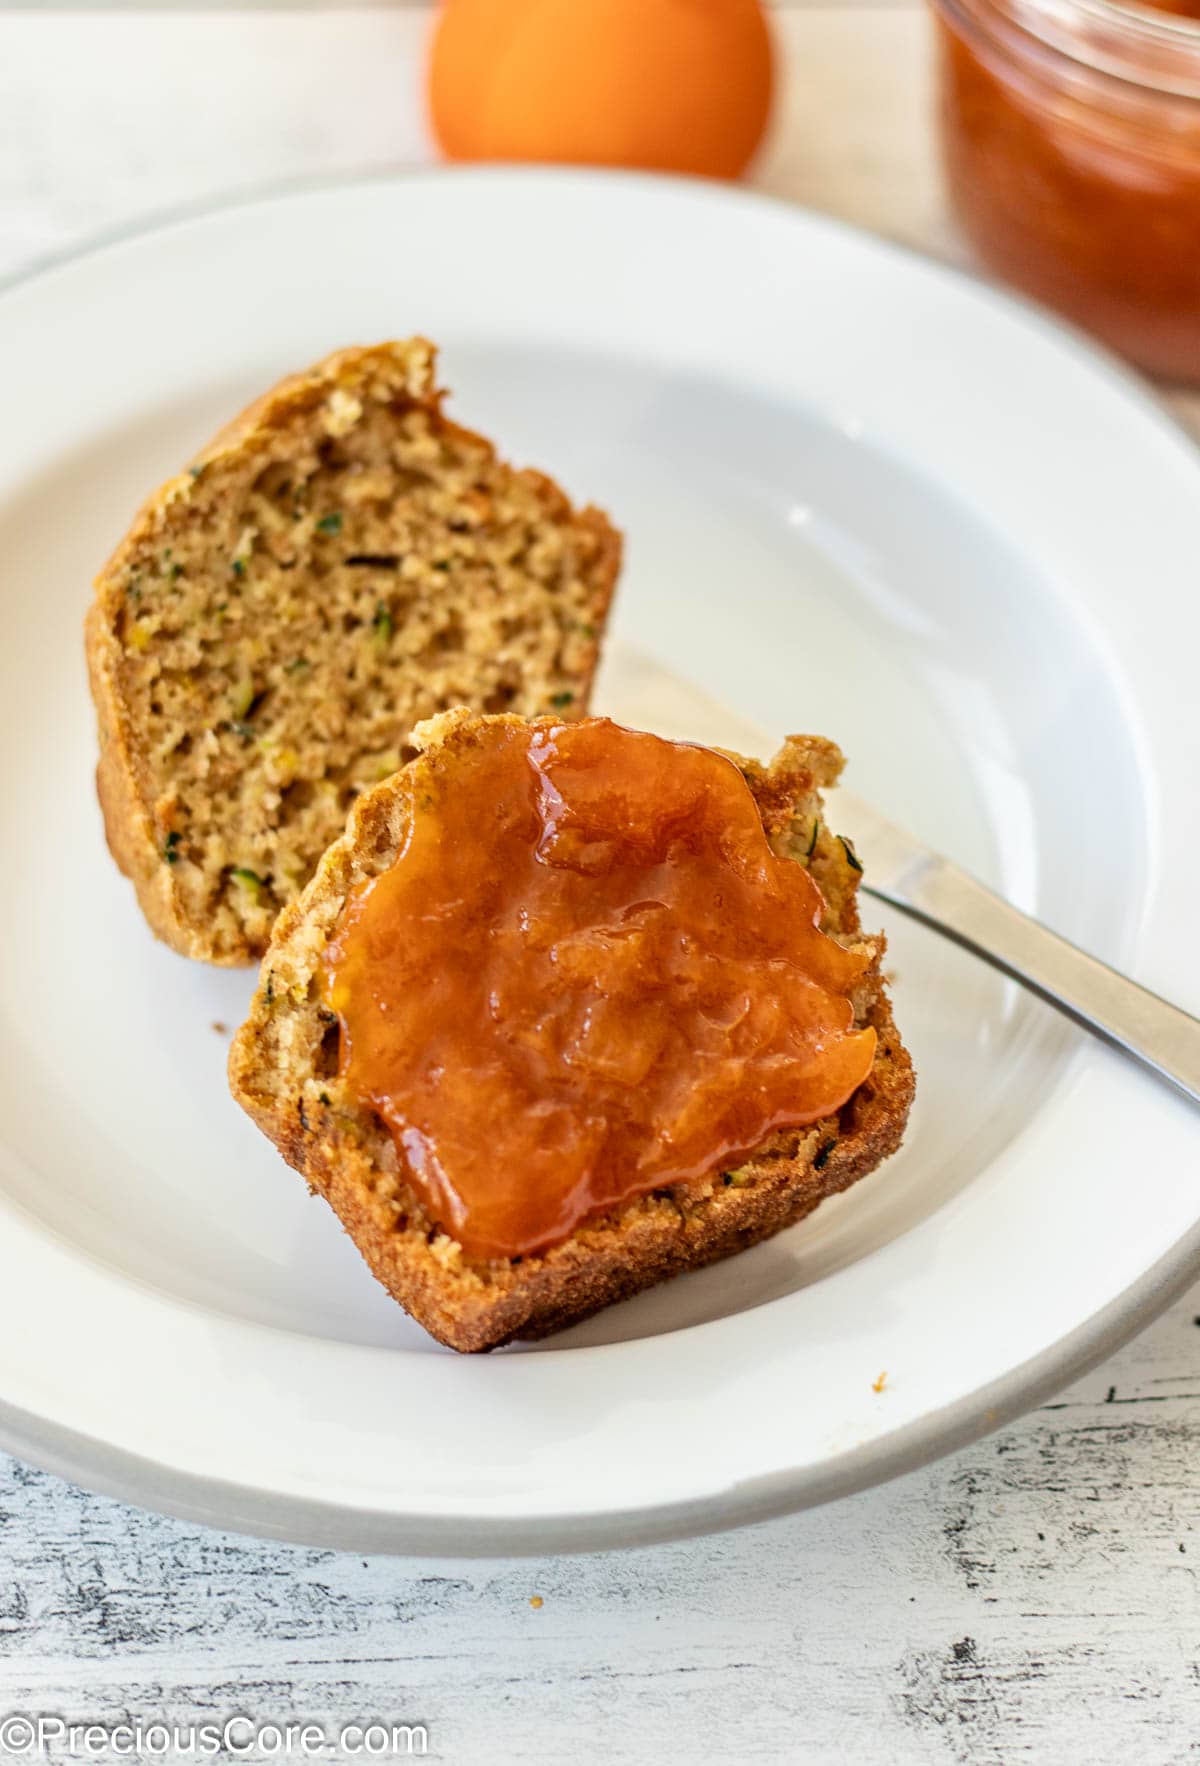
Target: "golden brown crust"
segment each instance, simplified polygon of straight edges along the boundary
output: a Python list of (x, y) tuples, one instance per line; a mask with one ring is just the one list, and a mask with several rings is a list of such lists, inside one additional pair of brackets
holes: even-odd
[[(318, 1194), (330, 1203), (377, 1278), (433, 1336), (459, 1351), (485, 1350), (516, 1338), (541, 1337), (681, 1271), (718, 1260), (777, 1232), (875, 1168), (900, 1143), (914, 1090), (913, 1066), (897, 1032), (880, 970), (884, 940), (872, 938), (873, 960), (855, 995), (856, 1016), (878, 1032), (873, 1072), (837, 1116), (803, 1129), (778, 1134), (737, 1170), (644, 1196), (585, 1226), (545, 1254), (511, 1262), (469, 1263), (453, 1240), (438, 1230), (404, 1180), (389, 1136), (341, 1087), (336, 1075), (336, 1023), (319, 1003), (320, 956), (351, 886), (391, 863), (399, 836), (396, 782), (389, 780), (359, 801), (345, 837), (329, 850), (304, 894), (279, 916), (249, 1017), (234, 1039), (229, 1063), (232, 1094)], [(769, 768), (740, 759), (775, 849), (810, 865), (826, 899), (825, 929), (849, 945), (862, 941), (856, 905), (857, 876), (841, 842), (820, 823), (819, 787), (834, 782), (842, 761), (836, 747), (817, 738), (791, 738)], [(452, 712), (417, 730), (425, 750), (411, 766), (442, 770), (476, 740), (481, 720)]]
[[(129, 658), (126, 641), (129, 576), (148, 551), (178, 537), (197, 510), (202, 479), (206, 491), (225, 474), (245, 483), (268, 458), (281, 436), (327, 412), (330, 398), (392, 400), (398, 409), (426, 411), (438, 435), (468, 443), (503, 471), (489, 442), (441, 415), (443, 392), (435, 385), (435, 349), (424, 338), (336, 352), (309, 370), (281, 381), (227, 425), (182, 473), (170, 479), (148, 498), (98, 577), (84, 628), (89, 676), (97, 711), (100, 751), (96, 781), (110, 850), (121, 870), (133, 881), (140, 905), (156, 935), (186, 955), (227, 966), (249, 964), (262, 954), (266, 935), (222, 924), (218, 934), (213, 917), (188, 904), (181, 884), (185, 867), (164, 860), (164, 814), (171, 813), (148, 732), (138, 721), (127, 685)], [(509, 478), (529, 492), (546, 521), (567, 524), (588, 546), (588, 635), (573, 635), (570, 680), (575, 700), (562, 715), (573, 718), (586, 712), (604, 624), (620, 568), (621, 538), (602, 512), (591, 507), (575, 511), (561, 489), (543, 473), (511, 470)]]
[(92, 603), (85, 621), (85, 645), (89, 679), (97, 717), (98, 751), (96, 784), (109, 851), (121, 871), (133, 881), (140, 906), (155, 935), (190, 955), (183, 942), (184, 930), (176, 914), (169, 868), (161, 865), (149, 817), (137, 784), (137, 756), (117, 690), (118, 657), (116, 640), (97, 601)]

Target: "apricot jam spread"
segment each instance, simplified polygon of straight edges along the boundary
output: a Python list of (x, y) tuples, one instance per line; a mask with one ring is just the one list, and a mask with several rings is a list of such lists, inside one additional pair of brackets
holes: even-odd
[(803, 1126), (838, 1110), (870, 1072), (876, 1034), (855, 1028), (848, 992), (867, 964), (817, 929), (822, 898), (803, 866), (771, 852), (750, 787), (736, 767), (721, 755), (594, 720), (483, 723), (445, 766), (409, 768), (406, 829), (394, 864), (352, 891), (325, 955), (326, 999), (341, 1021), (341, 1074), (356, 1098), (383, 1119), (429, 1216), (474, 1259), (505, 1259), (549, 1248), (590, 1216), (649, 1191), (735, 1164), (779, 1128)]

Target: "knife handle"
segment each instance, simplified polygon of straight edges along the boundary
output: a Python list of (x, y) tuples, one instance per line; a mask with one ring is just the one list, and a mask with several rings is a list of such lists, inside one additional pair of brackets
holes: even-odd
[(932, 856), (911, 865), (893, 887), (874, 887), (864, 878), (865, 889), (954, 940), (1028, 988), (1088, 1030), (1115, 1045), (1174, 1085), (1194, 1102), (1200, 1103), (1200, 1021), (1070, 943), (1015, 907), (947, 860)]

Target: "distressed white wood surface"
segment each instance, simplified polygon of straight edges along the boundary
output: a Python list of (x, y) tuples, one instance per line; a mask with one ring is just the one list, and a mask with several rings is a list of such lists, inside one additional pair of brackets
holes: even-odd
[[(732, 1535), (633, 1553), (491, 1565), (373, 1560), (243, 1541), (139, 1513), (0, 1458), (0, 1711), (45, 1711), (73, 1718), (193, 1721), (245, 1711), (261, 1719), (424, 1721), (434, 1757), (449, 1761), (882, 1762), (1010, 1766), (1019, 1761), (1165, 1766), (1200, 1754), (1200, 1535), (1200, 1288), (1122, 1354), (1021, 1424), (930, 1470), (824, 1510)], [(272, 180), (412, 162), (425, 157), (413, 72), (425, 21), (417, 10), (327, 13), (0, 14), (0, 274), (148, 211)], [(790, 8), (778, 18), (788, 76), (775, 134), (756, 176), (762, 186), (952, 257), (958, 252), (940, 204), (927, 125), (928, 72), (922, 15), (893, 7)]]

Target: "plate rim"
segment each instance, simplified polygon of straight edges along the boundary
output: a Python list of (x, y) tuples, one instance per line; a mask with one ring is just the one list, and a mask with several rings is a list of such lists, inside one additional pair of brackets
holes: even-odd
[(817, 1470), (801, 1469), (734, 1484), (712, 1496), (618, 1511), (522, 1517), (412, 1515), (272, 1492), (168, 1465), (45, 1419), (0, 1398), (0, 1450), (89, 1491), (155, 1513), (248, 1537), (313, 1548), (416, 1558), (477, 1560), (565, 1555), (643, 1548), (769, 1522), (874, 1488), (933, 1464), (995, 1433), (1095, 1367), (1156, 1319), (1191, 1285), (1200, 1269), (1200, 1223), (1138, 1282), (1138, 1307), (1125, 1308), (1131, 1289), (1049, 1348), (987, 1386), (898, 1429), (881, 1444), (869, 1441), (826, 1461)]
[[(820, 1463), (741, 1482), (710, 1495), (636, 1508), (544, 1517), (418, 1515), (274, 1493), (159, 1461), (27, 1411), (0, 1396), (0, 1448), (84, 1487), (155, 1511), (254, 1536), (340, 1549), (440, 1557), (489, 1557), (634, 1547), (757, 1523), (866, 1489), (933, 1462), (1000, 1428), (1093, 1367), (1148, 1325), (1200, 1275), (1200, 1221), (1114, 1300), (1046, 1348), (980, 1389)], [(1134, 403), (1168, 440), (1200, 461), (1190, 437), (1158, 393), (1115, 356), (1074, 327), (1023, 298), (915, 248), (771, 194), (701, 179), (583, 168), (500, 165), (371, 170), (270, 181), (163, 209), (91, 234), (77, 244), (44, 254), (0, 279), (0, 296), (122, 245), (235, 210), (340, 190), (444, 180), (657, 187), (665, 193), (700, 189), (720, 202), (769, 207), (939, 275), (987, 304), (1020, 316)]]

